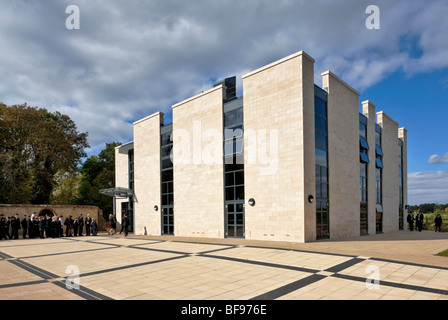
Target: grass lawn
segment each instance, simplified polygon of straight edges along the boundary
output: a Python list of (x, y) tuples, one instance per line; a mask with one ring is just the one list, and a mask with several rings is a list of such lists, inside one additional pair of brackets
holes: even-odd
[(443, 251), (437, 254), (437, 256), (441, 256), (448, 257), (448, 250), (444, 250), (446, 251)]

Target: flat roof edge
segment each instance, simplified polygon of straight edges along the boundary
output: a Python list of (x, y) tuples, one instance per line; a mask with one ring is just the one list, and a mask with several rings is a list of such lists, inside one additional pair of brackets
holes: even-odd
[(304, 51), (300, 51), (281, 59), (264, 66), (248, 73), (242, 76), (243, 79), (251, 76), (273, 67), (282, 63), (300, 56), (303, 56), (315, 63), (315, 60), (309, 55), (305, 52)]

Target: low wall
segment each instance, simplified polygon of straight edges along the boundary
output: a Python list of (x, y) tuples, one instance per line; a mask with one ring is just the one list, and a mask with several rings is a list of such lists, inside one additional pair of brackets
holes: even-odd
[(72, 215), (72, 218), (79, 217), (82, 213), (84, 220), (88, 213), (91, 217), (96, 219), (98, 223), (98, 230), (105, 230), (105, 222), (102, 216), (102, 210), (95, 206), (62, 205), (20, 205), (0, 204), (0, 215), (9, 216), (13, 216), (18, 213), (19, 218), (22, 219), (24, 215), (31, 216), (34, 212), (37, 216), (42, 215), (50, 213), (59, 217), (61, 214), (64, 220), (68, 215)]

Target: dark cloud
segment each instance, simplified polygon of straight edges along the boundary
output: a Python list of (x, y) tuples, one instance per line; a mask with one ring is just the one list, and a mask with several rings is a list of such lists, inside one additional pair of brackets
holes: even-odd
[[(0, 100), (7, 104), (27, 103), (67, 113), (76, 121), (80, 130), (88, 132), (93, 151), (102, 148), (105, 142), (120, 140), (124, 142), (132, 138), (132, 122), (159, 110), (169, 113), (171, 105), (212, 86), (214, 81), (232, 75), (238, 76), (300, 50), (304, 50), (316, 59), (316, 82), (320, 85), (320, 73), (329, 68), (358, 90), (362, 90), (376, 83), (392, 72), (402, 68), (409, 73), (422, 72), (448, 66), (447, 53), (448, 8), (445, 0), (426, 2), (416, 0), (376, 1), (381, 11), (381, 29), (372, 31), (365, 28), (367, 2), (358, 0), (338, 1), (279, 0), (227, 1), (202, 0), (188, 1), (172, 0), (90, 1), (84, 0), (12, 1), (0, 0), (0, 38), (2, 42), (2, 52), (0, 56), (0, 70), (3, 80), (0, 84)], [(67, 5), (78, 5), (81, 15), (81, 30), (67, 30), (65, 26)], [(412, 39), (407, 44), (419, 49), (419, 55), (403, 50), (403, 39)]]

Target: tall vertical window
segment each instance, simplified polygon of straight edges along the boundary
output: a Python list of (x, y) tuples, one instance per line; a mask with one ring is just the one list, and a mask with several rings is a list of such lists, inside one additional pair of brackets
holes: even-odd
[[(133, 231), (134, 219), (134, 208), (133, 197), (131, 197), (128, 202), (122, 203), (122, 220), (124, 214), (127, 214), (129, 218), (130, 224), (129, 229)], [(134, 176), (134, 150), (130, 150), (128, 153), (128, 165), (129, 189), (133, 190), (135, 189)]]
[(329, 225), (329, 197), (328, 168), (328, 133), (327, 110), (327, 93), (318, 87), (315, 87), (315, 150), (316, 162), (315, 166), (316, 174), (316, 233), (317, 239), (322, 239), (329, 238), (330, 234)]
[(161, 202), (162, 206), (161, 210), (162, 230), (162, 235), (174, 235), (174, 199), (173, 176), (173, 172), (172, 151), (173, 147), (172, 134), (172, 125), (161, 127)]
[(244, 238), (245, 234), (245, 212), (244, 165), (244, 153), (243, 110), (242, 99), (238, 99), (224, 105), (224, 137), (223, 141), (224, 149), (225, 177), (224, 181), (225, 211), (225, 235), (229, 238)]
[(368, 200), (368, 195), (367, 178), (369, 158), (368, 155), (369, 146), (367, 140), (367, 119), (364, 115), (360, 114), (359, 122), (360, 156), (360, 234), (364, 235), (368, 234), (368, 212), (367, 208)]
[(398, 160), (399, 167), (399, 226), (400, 230), (403, 230), (404, 226), (404, 213), (403, 186), (403, 140), (399, 138), (398, 145), (398, 151), (399, 161)]
[(129, 180), (129, 189), (130, 189), (134, 190), (134, 150), (130, 150), (128, 153), (128, 162)]
[(382, 233), (383, 229), (383, 216), (382, 197), (383, 199), (382, 191), (383, 181), (382, 183), (383, 173), (383, 163), (382, 158), (383, 160), (382, 141), (382, 128), (376, 123), (375, 132), (375, 153), (376, 157), (375, 161), (376, 169), (376, 233)]

